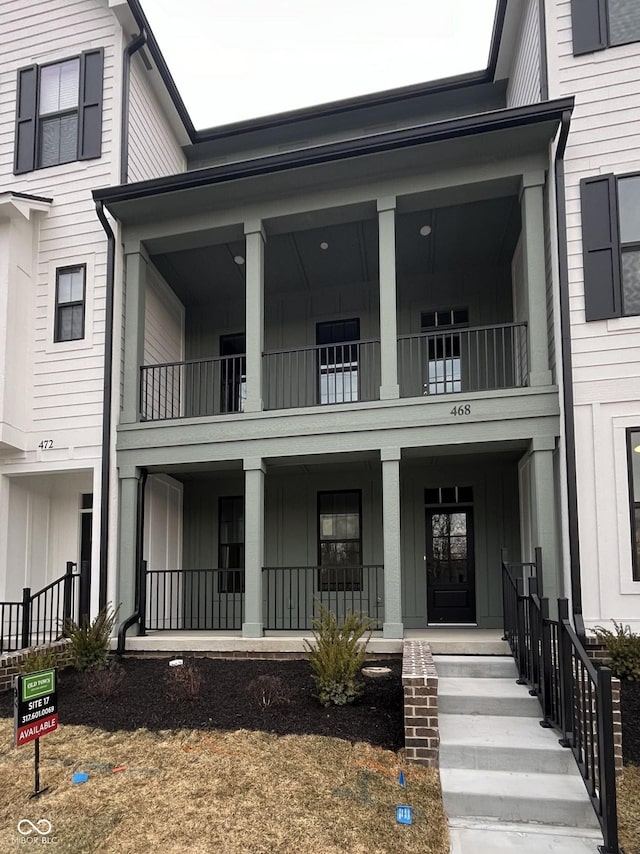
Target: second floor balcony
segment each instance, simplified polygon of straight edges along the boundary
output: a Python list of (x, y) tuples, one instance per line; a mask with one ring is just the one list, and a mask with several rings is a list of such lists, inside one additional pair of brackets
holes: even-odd
[[(442, 331), (433, 330), (397, 337), (399, 395), (403, 398), (520, 388), (527, 385), (527, 323), (519, 322), (472, 327), (452, 324)], [(269, 410), (362, 403), (379, 399), (381, 382), (380, 339), (358, 339), (298, 348), (283, 348), (262, 353), (264, 409)], [(140, 417), (144, 421), (243, 413), (247, 396), (246, 353), (239, 354), (142, 366), (140, 370)]]

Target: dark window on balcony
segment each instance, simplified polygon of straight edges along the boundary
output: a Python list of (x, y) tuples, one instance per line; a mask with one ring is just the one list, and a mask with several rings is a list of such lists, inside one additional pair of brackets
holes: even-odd
[(430, 395), (457, 392), (462, 391), (461, 337), (453, 331), (456, 327), (468, 326), (468, 308), (448, 308), (434, 311), (422, 312), (421, 317), (422, 330), (428, 333), (427, 342), (427, 379), (424, 390)]
[(355, 402), (358, 400), (358, 345), (347, 343), (360, 340), (360, 327), (359, 318), (318, 323), (316, 327), (316, 342), (319, 346), (318, 355), (318, 397), (320, 404)]
[(218, 577), (218, 593), (244, 593), (244, 498), (240, 496), (219, 498), (218, 555), (218, 566), (220, 571)]
[(358, 591), (362, 589), (361, 491), (357, 490), (352, 491), (322, 492), (318, 493), (318, 562), (320, 568), (318, 572), (318, 587), (320, 591)]

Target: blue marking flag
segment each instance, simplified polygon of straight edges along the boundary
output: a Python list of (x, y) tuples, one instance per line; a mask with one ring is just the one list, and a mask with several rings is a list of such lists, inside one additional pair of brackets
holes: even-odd
[(89, 777), (88, 773), (82, 772), (74, 772), (72, 780), (73, 784), (80, 784), (88, 781)]
[(405, 776), (403, 771), (399, 771), (398, 781), (400, 786), (404, 788), (406, 787)]
[(398, 823), (412, 825), (412, 806), (396, 806), (396, 822)]

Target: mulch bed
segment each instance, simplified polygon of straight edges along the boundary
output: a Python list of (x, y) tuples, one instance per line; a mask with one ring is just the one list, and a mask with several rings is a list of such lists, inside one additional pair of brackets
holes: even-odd
[(623, 740), (623, 759), (625, 764), (632, 764), (640, 766), (640, 681), (626, 681), (621, 681), (621, 709)]
[[(315, 689), (308, 660), (214, 659), (210, 658), (184, 659), (185, 665), (192, 660), (202, 676), (199, 694), (194, 700), (178, 696), (170, 681), (174, 675), (168, 658), (124, 658), (124, 679), (111, 696), (103, 699), (90, 696), (96, 689), (85, 675), (70, 669), (60, 672), (58, 679), (58, 706), (60, 723), (92, 726), (111, 731), (144, 728), (151, 730), (182, 729), (262, 730), (278, 734), (311, 734), (337, 737), (354, 742), (364, 742), (396, 751), (404, 746), (403, 701), (400, 660), (376, 661), (375, 666), (390, 666), (393, 675), (382, 679), (363, 678), (365, 692), (353, 705), (323, 708), (314, 697)], [(284, 695), (272, 705), (263, 705), (261, 688), (251, 684), (262, 677), (275, 677), (281, 681), (277, 692)], [(0, 717), (13, 716), (12, 691), (0, 695)], [(267, 690), (273, 683), (267, 682)]]

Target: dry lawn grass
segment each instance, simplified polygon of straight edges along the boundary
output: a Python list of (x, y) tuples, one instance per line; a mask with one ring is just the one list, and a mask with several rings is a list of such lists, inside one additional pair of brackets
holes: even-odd
[(640, 854), (640, 768), (635, 766), (625, 766), (623, 776), (618, 780), (617, 795), (620, 845), (624, 848), (626, 854)]
[[(224, 854), (290, 852), (297, 854), (399, 854), (419, 851), (423, 854), (447, 854), (448, 837), (437, 772), (413, 766), (405, 767), (394, 752), (319, 736), (276, 736), (261, 732), (182, 731), (153, 733), (143, 730), (111, 733), (84, 727), (65, 726), (41, 740), (41, 786), (50, 790), (35, 801), (27, 797), (33, 789), (33, 745), (13, 749), (11, 721), (0, 720), (0, 852), (25, 849), (14, 844), (20, 818), (50, 820), (58, 854), (135, 854), (155, 849), (162, 852), (220, 852)], [(395, 806), (404, 802), (414, 806), (414, 825), (396, 825)], [(89, 781), (79, 785), (71, 783), (74, 770), (89, 772)], [(399, 770), (404, 770), (407, 782), (406, 792), (397, 783)], [(127, 769), (113, 774), (117, 766)]]

